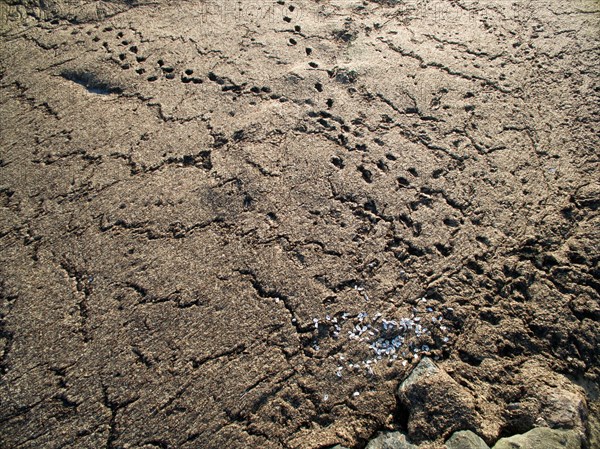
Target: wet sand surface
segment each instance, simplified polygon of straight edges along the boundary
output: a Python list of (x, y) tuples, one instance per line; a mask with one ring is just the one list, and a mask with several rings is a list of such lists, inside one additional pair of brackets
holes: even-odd
[[(584, 447), (593, 448), (598, 441), (600, 204), (598, 118), (598, 1), (394, 1), (90, 2), (74, 1), (0, 3), (0, 319), (0, 445), (7, 448), (327, 448), (337, 444), (360, 449), (381, 430), (400, 430), (421, 447), (439, 447), (455, 430), (472, 429), (488, 443), (541, 426), (578, 430)], [(425, 355), (444, 371), (443, 380), (418, 394), (427, 399), (424, 411), (396, 396), (396, 389)]]

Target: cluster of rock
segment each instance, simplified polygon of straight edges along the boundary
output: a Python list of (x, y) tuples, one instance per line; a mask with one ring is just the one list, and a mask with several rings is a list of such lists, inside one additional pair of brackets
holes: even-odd
[[(399, 401), (409, 414), (406, 432), (381, 432), (367, 444), (366, 449), (491, 449), (575, 449), (580, 449), (586, 445), (586, 426), (587, 408), (584, 392), (577, 387), (567, 390), (560, 381), (567, 378), (555, 380), (549, 388), (540, 388), (539, 397), (532, 399), (540, 400), (538, 407), (530, 410), (536, 419), (522, 417), (526, 426), (529, 421), (534, 422), (525, 433), (498, 439), (498, 427), (489, 423), (478, 399), (466, 387), (462, 386), (430, 359), (425, 356), (396, 390)], [(346, 449), (339, 445), (332, 449)], [(510, 404), (515, 410), (519, 404)]]
[[(526, 433), (500, 439), (491, 449), (580, 449), (582, 445), (581, 439), (576, 431), (545, 428), (536, 428)], [(490, 449), (486, 442), (471, 430), (455, 432), (442, 446), (422, 445), (416, 445), (409, 442), (405, 434), (398, 432), (383, 432), (367, 444), (366, 449), (418, 449), (435, 448), (458, 449)], [(339, 445), (332, 449), (347, 449)]]

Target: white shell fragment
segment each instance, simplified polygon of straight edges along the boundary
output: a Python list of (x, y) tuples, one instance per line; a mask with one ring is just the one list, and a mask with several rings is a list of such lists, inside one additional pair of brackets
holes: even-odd
[[(438, 329), (443, 332), (447, 332), (447, 327), (441, 324), (443, 317), (433, 304), (426, 307), (419, 307), (419, 303), (427, 303), (427, 298), (421, 298), (417, 300), (417, 307), (413, 307), (411, 315), (394, 319), (388, 319), (380, 312), (371, 313), (362, 310), (351, 318), (349, 312), (343, 312), (339, 322), (329, 314), (325, 316), (324, 324), (331, 329), (334, 339), (346, 334), (350, 341), (364, 342), (373, 353), (372, 359), (347, 364), (348, 368), (351, 372), (360, 372), (373, 376), (374, 372), (372, 366), (383, 359), (387, 359), (388, 366), (399, 359), (404, 367), (410, 362), (418, 361), (421, 354), (432, 352), (431, 339), (424, 342), (418, 340), (432, 334), (432, 330)], [(337, 377), (342, 377), (342, 368), (340, 365), (335, 372)], [(350, 328), (343, 335), (342, 332), (349, 318)], [(450, 337), (446, 336), (441, 339), (445, 343), (449, 343)], [(314, 318), (315, 327), (318, 328), (319, 320)], [(424, 327), (421, 323), (430, 323), (430, 328)], [(361, 287), (355, 286), (356, 290), (362, 291)], [(344, 359), (340, 355), (340, 361)]]

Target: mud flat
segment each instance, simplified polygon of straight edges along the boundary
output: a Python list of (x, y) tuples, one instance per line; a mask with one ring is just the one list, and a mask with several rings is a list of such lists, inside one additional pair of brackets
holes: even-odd
[(0, 2), (0, 446), (8, 448), (212, 448), (311, 449), (340, 448), (599, 448), (600, 191), (598, 105), (598, 1), (406, 1), (103, 1)]

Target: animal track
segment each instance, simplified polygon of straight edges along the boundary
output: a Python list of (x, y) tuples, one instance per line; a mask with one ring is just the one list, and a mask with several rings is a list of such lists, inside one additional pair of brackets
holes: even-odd
[(340, 169), (344, 168), (345, 166), (343, 159), (340, 157), (332, 157), (331, 159), (331, 163), (335, 166)]
[(186, 69), (182, 75), (180, 80), (184, 83), (188, 83), (201, 84), (203, 83), (203, 79), (199, 77), (195, 76), (192, 76), (194, 73), (193, 69)]
[(362, 165), (361, 165), (357, 167), (357, 169), (361, 174), (361, 175), (365, 182), (370, 183), (374, 182), (373, 181), (373, 175), (371, 171)]
[[(168, 63), (166, 58), (149, 58), (144, 43), (137, 40), (134, 33), (128, 29), (116, 29), (110, 26), (100, 29), (106, 35), (104, 40), (92, 30), (88, 30), (87, 34), (93, 42), (99, 42), (111, 59), (118, 63), (122, 70), (131, 70), (137, 76), (149, 83), (154, 83), (164, 80), (168, 82), (179, 79), (182, 84), (189, 85), (199, 85), (204, 83), (204, 77), (200, 76), (191, 68), (179, 69), (177, 64)], [(246, 90), (246, 83), (239, 85), (211, 71), (206, 74), (206, 78), (221, 87), (222, 92), (233, 92), (239, 95), (248, 93), (259, 96), (264, 100), (278, 101), (282, 103), (290, 101), (288, 97), (272, 91), (271, 87), (265, 86), (253, 86)], [(329, 131), (334, 131), (338, 128), (334, 121), (322, 111), (316, 119), (318, 124)], [(325, 92), (325, 84), (317, 81), (314, 85), (315, 90), (319, 93)], [(334, 108), (334, 98), (325, 98), (324, 103), (328, 109)], [(288, 37), (288, 44), (296, 47), (299, 43), (299, 37)], [(295, 24), (292, 31), (298, 36), (303, 37), (301, 33), (302, 29), (301, 24)], [(341, 133), (337, 138), (345, 146), (349, 139)], [(313, 54), (313, 48), (304, 46), (304, 51), (308, 57)], [(308, 66), (314, 69), (320, 67), (316, 61), (309, 61)], [(281, 19), (286, 23), (292, 23), (291, 15), (286, 15)], [(296, 10), (295, 6), (290, 5), (286, 8), (292, 13)], [(310, 105), (314, 104), (313, 100), (307, 99), (302, 102)], [(358, 144), (357, 149), (362, 150), (362, 145)], [(96, 32), (101, 31), (96, 26)]]

